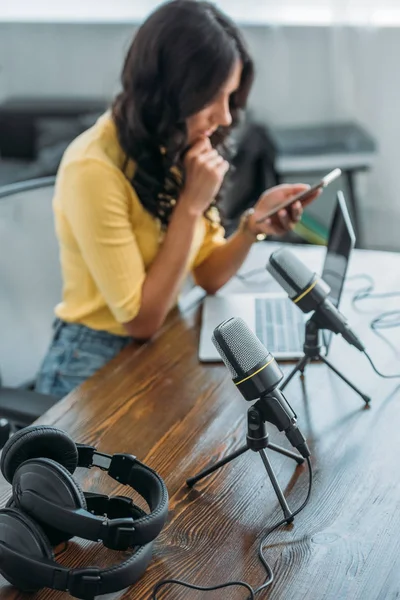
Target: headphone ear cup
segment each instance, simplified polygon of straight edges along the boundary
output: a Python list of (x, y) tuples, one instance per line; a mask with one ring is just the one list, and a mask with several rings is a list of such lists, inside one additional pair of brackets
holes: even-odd
[(15, 472), (13, 480), (13, 495), (15, 506), (28, 513), (38, 522), (46, 534), (52, 546), (68, 540), (75, 535), (63, 531), (39, 519), (24, 503), (24, 492), (32, 492), (65, 509), (87, 509), (86, 500), (83, 491), (67, 470), (61, 465), (49, 458), (38, 458), (24, 462)]
[(71, 534), (62, 531), (56, 528), (39, 521), (37, 522), (40, 526), (47, 538), (51, 547), (56, 548), (59, 544), (67, 542), (74, 536)]
[[(44, 533), (47, 537), (49, 542), (52, 547), (55, 547), (62, 543), (70, 540), (74, 536), (51, 526), (40, 522), (40, 526)], [(12, 495), (7, 502), (4, 508), (15, 508), (18, 510), (16, 503)]]
[(29, 426), (19, 431), (8, 440), (3, 449), (1, 458), (0, 467), (2, 473), (6, 480), (11, 484), (15, 472), (20, 465), (25, 461), (34, 458), (44, 457), (51, 458), (65, 467), (70, 473), (74, 472), (78, 464), (78, 452), (75, 443), (66, 432), (49, 426)]
[[(54, 554), (47, 538), (45, 534), (40, 527), (27, 515), (16, 509), (10, 508), (0, 509), (0, 543), (20, 554), (39, 559), (54, 560)], [(0, 572), (7, 581), (22, 591), (27, 592), (35, 592), (40, 589), (33, 577), (23, 569), (19, 568), (15, 561), (14, 557), (7, 557), (6, 551), (1, 550)]]

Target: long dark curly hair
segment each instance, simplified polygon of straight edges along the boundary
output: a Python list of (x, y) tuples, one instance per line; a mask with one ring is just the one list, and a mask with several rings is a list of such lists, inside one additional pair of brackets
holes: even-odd
[(209, 2), (194, 0), (174, 0), (162, 5), (152, 13), (139, 29), (127, 53), (122, 74), (122, 90), (113, 102), (112, 113), (117, 129), (119, 141), (128, 159), (133, 159), (137, 165), (132, 184), (142, 204), (148, 212), (160, 219), (162, 226), (166, 227), (185, 180), (183, 157), (188, 145), (186, 119), (203, 109), (214, 99), (229, 76), (236, 60), (240, 59), (242, 66), (240, 87), (230, 98), (232, 125), (227, 128), (219, 128), (211, 138), (211, 144), (226, 156), (226, 141), (231, 129), (237, 124), (240, 110), (245, 107), (254, 76), (253, 64), (239, 30), (230, 19)]

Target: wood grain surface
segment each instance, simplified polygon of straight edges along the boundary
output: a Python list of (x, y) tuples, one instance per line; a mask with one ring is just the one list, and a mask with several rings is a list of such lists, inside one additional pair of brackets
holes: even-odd
[[(214, 585), (230, 579), (244, 579), (255, 587), (262, 584), (266, 575), (257, 557), (257, 545), (267, 529), (281, 518), (281, 511), (259, 455), (249, 452), (189, 489), (184, 480), (245, 443), (247, 403), (236, 390), (223, 364), (200, 365), (197, 355), (201, 309), (198, 304), (171, 315), (161, 334), (147, 345), (128, 347), (120, 356), (41, 418), (40, 423), (52, 424), (68, 431), (77, 441), (95, 444), (102, 452), (130, 452), (159, 472), (166, 482), (170, 496), (169, 521), (156, 543), (153, 562), (136, 586), (104, 598), (147, 600), (155, 583), (164, 578), (181, 578), (199, 585)], [(279, 529), (271, 535), (265, 552), (276, 576), (272, 588), (257, 597), (279, 600), (393, 600), (400, 597), (400, 490), (398, 475), (400, 412), (400, 380), (381, 380), (372, 370), (364, 356), (336, 337), (330, 355), (331, 361), (373, 398), (371, 408), (365, 409), (361, 399), (321, 363), (307, 367), (303, 384), (297, 375), (284, 392), (297, 413), (299, 426), (307, 437), (312, 453), (314, 485), (310, 503), (289, 527)], [(400, 372), (398, 352), (370, 331), (367, 323), (382, 305), (369, 306), (360, 313), (351, 308), (349, 290), (343, 301), (343, 309), (380, 367), (386, 372)], [(57, 549), (57, 560), (71, 567), (91, 565), (108, 566), (121, 560), (120, 554), (75, 538), (65, 546)], [(355, 269), (375, 273), (380, 291), (400, 290), (400, 255), (358, 252)], [(292, 509), (304, 502), (308, 484), (307, 469), (269, 451), (270, 459)], [(78, 469), (75, 475), (84, 490), (135, 496), (99, 471)], [(176, 587), (160, 591), (159, 598), (176, 600), (201, 598), (239, 600), (247, 598), (246, 591), (232, 588), (206, 594)], [(0, 600), (40, 600), (69, 598), (69, 594), (45, 589), (32, 596), (18, 592), (0, 577)], [(271, 441), (289, 448), (286, 438), (272, 426), (268, 426)], [(10, 494), (10, 486), (2, 480), (0, 487), (0, 506), (4, 505)], [(400, 348), (400, 329), (389, 333), (392, 346)]]

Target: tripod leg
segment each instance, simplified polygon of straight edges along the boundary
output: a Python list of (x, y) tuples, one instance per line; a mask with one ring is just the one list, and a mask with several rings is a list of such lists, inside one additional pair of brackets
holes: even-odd
[(297, 454), (286, 449), (271, 443), (268, 443), (268, 448), (278, 453), (288, 457), (294, 459), (299, 465), (304, 463), (304, 458)]
[(320, 355), (319, 357), (330, 369), (348, 385), (359, 395), (360, 395), (367, 405), (368, 405), (371, 400), (371, 398), (363, 393), (330, 363), (325, 357)]
[(287, 523), (291, 523), (294, 519), (278, 482), (267, 455), (264, 449), (261, 449), (259, 452), (270, 479), (273, 487), (282, 509), (285, 517), (287, 519)]
[(308, 357), (304, 355), (296, 365), (289, 375), (285, 378), (283, 382), (279, 387), (279, 388), (282, 392), (284, 389), (288, 384), (297, 372), (305, 373), (304, 372), (305, 366), (307, 365), (308, 361)]
[(186, 484), (191, 487), (201, 479), (207, 476), (223, 466), (242, 454), (246, 452), (249, 448), (247, 444), (243, 446), (223, 459), (219, 461), (212, 466), (203, 470), (196, 475), (186, 480)]

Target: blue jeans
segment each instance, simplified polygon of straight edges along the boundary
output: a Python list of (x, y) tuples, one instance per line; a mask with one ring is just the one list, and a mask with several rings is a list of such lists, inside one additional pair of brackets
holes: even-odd
[(39, 392), (49, 394), (62, 398), (90, 377), (113, 358), (132, 341), (129, 336), (119, 336), (103, 331), (97, 331), (82, 325), (69, 323), (56, 319), (53, 326), (54, 330), (53, 338), (48, 351), (41, 366), (37, 379), (35, 389)]

